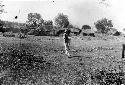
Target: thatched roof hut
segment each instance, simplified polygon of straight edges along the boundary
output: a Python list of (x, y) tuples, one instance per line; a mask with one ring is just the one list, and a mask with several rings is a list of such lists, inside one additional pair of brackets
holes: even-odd
[(95, 33), (94, 35), (95, 31), (91, 29), (82, 29), (81, 34), (83, 36), (91, 36), (95, 37)]
[(82, 32), (87, 33), (95, 33), (94, 30), (90, 29), (89, 29), (84, 30), (83, 28)]
[(65, 30), (66, 29), (70, 30), (71, 35), (75, 35), (79, 34), (80, 30), (81, 29), (75, 28), (62, 28), (58, 29), (56, 33), (58, 36), (63, 34)]
[(121, 35), (121, 32), (116, 31), (116, 32), (112, 35), (117, 36)]

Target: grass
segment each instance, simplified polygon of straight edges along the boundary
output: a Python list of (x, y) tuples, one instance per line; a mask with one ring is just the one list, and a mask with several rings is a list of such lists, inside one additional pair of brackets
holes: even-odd
[[(95, 40), (91, 37), (88, 41), (87, 39), (88, 37), (84, 38), (76, 37), (72, 37), (72, 40), (70, 48), (70, 54), (74, 57), (70, 58), (66, 58), (68, 57), (64, 54), (63, 38), (53, 37), (46, 37), (44, 36), (40, 37), (36, 37), (32, 36), (21, 40), (17, 38), (12, 37), (6, 38), (8, 37), (0, 37), (1, 42), (0, 43), (2, 48), (0, 58), (0, 66), (1, 75), (3, 71), (3, 75), (0, 82), (3, 85), (31, 85), (31, 83), (34, 85), (84, 85), (88, 83), (92, 85), (92, 81), (94, 85), (96, 82), (99, 85), (103, 83), (105, 85), (110, 85), (108, 81), (113, 81), (125, 76), (122, 76), (119, 74), (120, 72), (119, 66), (121, 66), (121, 60), (120, 62), (121, 54), (122, 44), (124, 40), (117, 41), (117, 37), (110, 38), (106, 40), (101, 39), (97, 39)], [(113, 76), (111, 75), (117, 76), (118, 74), (118, 77), (113, 78), (109, 79), (108, 76)], [(119, 39), (124, 39), (120, 37)], [(124, 78), (120, 79), (122, 80), (123, 79), (124, 81)]]

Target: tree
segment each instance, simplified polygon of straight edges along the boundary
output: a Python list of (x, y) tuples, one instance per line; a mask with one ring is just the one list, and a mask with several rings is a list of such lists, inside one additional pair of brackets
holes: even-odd
[(62, 28), (62, 27), (66, 28), (69, 24), (69, 21), (68, 16), (63, 14), (64, 13), (60, 13), (56, 16), (55, 21), (55, 25), (58, 27)]
[(99, 20), (96, 22), (94, 24), (97, 29), (98, 32), (101, 33), (107, 33), (109, 31), (111, 31), (109, 30), (113, 27), (112, 20), (109, 20), (105, 18), (104, 18), (100, 20)]
[[(29, 13), (28, 16), (27, 20), (28, 19), (26, 22), (26, 29), (24, 30), (29, 31), (28, 34), (35, 34), (33, 35), (40, 33), (38, 32), (42, 30), (39, 29), (43, 26), (44, 22), (44, 20), (42, 18), (40, 14), (36, 13)], [(28, 28), (28, 29), (27, 30), (27, 28)]]
[(4, 6), (6, 5), (3, 5), (0, 1), (0, 14), (5, 13)]
[(51, 20), (44, 20), (43, 25), (37, 28), (39, 29), (36, 29), (36, 32), (40, 32), (36, 35), (49, 35), (51, 31), (52, 33), (53, 29), (53, 21)]
[(31, 28), (32, 29), (33, 28), (34, 29), (43, 24), (44, 20), (42, 18), (40, 14), (36, 13), (29, 13), (28, 15), (28, 19), (27, 17), (28, 21), (25, 23), (27, 23), (27, 27)]
[(51, 31), (53, 28), (53, 21), (51, 20), (47, 20), (49, 21), (44, 21), (44, 28), (45, 26), (44, 30), (49, 31)]
[(4, 33), (5, 31), (5, 29), (3, 27), (4, 23), (1, 19), (0, 21), (0, 32)]
[(53, 25), (53, 21), (51, 20), (45, 21), (44, 19), (44, 25)]
[[(5, 29), (3, 27), (4, 23), (1, 19), (0, 21), (0, 32), (4, 33), (5, 31)], [(6, 5), (4, 5), (0, 2), (0, 14), (4, 13), (5, 12), (3, 7)]]

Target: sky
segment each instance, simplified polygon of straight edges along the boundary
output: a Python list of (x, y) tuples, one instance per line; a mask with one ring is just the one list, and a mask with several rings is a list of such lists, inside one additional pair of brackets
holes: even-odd
[[(84, 25), (89, 25), (94, 28), (94, 22), (95, 22), (100, 19), (105, 18), (112, 20), (114, 27), (120, 31), (122, 31), (123, 28), (125, 28), (125, 20), (124, 22), (125, 16), (125, 0), (103, 0), (103, 2), (100, 0), (3, 0), (2, 2), (5, 6), (4, 8), (7, 13), (3, 13), (0, 17), (3, 20), (5, 20), (19, 22), (26, 22), (28, 13), (40, 13), (41, 15), (44, 20), (54, 20), (55, 16), (57, 16), (58, 13), (63, 13), (69, 16), (69, 20), (72, 24), (77, 25), (81, 28), (83, 24)], [(15, 16), (18, 16), (18, 19), (14, 19)]]

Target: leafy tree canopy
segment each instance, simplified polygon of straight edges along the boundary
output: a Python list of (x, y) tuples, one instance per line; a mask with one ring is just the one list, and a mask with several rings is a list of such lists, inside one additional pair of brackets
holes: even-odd
[(55, 21), (56, 26), (61, 28), (64, 27), (65, 28), (69, 25), (69, 21), (68, 16), (63, 14), (64, 13), (60, 13), (56, 16)]
[(42, 18), (40, 14), (36, 13), (29, 13), (28, 15), (28, 19), (27, 17), (28, 21), (26, 22), (28, 26), (33, 27), (38, 27), (38, 26), (43, 24), (44, 20)]
[(99, 20), (96, 22), (94, 24), (97, 29), (98, 32), (102, 33), (106, 33), (113, 27), (112, 20), (109, 20), (105, 18), (104, 18), (100, 20)]

